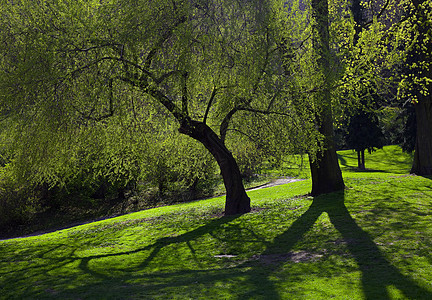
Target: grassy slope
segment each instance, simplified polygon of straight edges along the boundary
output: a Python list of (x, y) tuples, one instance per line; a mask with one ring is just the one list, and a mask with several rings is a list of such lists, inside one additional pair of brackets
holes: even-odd
[(388, 147), (365, 158), (368, 172), (355, 172), (356, 156), (352, 151), (341, 151), (340, 158), (347, 186), (345, 191), (315, 198), (294, 196), (306, 194), (311, 187), (308, 180), (281, 186), (249, 192), (255, 212), (237, 217), (220, 217), (223, 207), (223, 197), (180, 205), (158, 208), (34, 237), (0, 241), (0, 298), (111, 299), (327, 299), (332, 297), (338, 299), (432, 299), (432, 241), (431, 214), (432, 183), (430, 179), (407, 175), (411, 157), (401, 153), (397, 147)]

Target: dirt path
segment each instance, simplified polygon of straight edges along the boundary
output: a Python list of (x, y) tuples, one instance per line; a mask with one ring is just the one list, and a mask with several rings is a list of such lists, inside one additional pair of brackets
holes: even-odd
[(256, 187), (255, 188), (247, 189), (247, 191), (251, 191), (260, 189), (265, 188), (272, 187), (276, 186), (290, 183), (304, 180), (304, 179), (293, 178), (291, 177), (288, 177), (284, 178), (279, 178), (272, 181), (266, 184)]

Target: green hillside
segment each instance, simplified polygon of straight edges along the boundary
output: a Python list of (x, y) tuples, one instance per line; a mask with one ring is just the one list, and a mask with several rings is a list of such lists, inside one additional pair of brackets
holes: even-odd
[(223, 197), (152, 209), (37, 236), (0, 241), (0, 299), (331, 299), (432, 299), (432, 216), (432, 180), (408, 174), (411, 157), (392, 146), (366, 156), (366, 171), (356, 172), (356, 154), (350, 150), (339, 153), (347, 187), (345, 191), (313, 198), (306, 196), (311, 184), (309, 180), (249, 192), (254, 210), (242, 216), (222, 217)]

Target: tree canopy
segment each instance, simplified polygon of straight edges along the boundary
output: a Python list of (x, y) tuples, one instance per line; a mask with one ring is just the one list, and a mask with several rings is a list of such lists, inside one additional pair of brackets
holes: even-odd
[[(52, 149), (62, 149), (66, 161), (79, 144), (78, 139), (95, 128), (105, 127), (110, 133), (113, 127), (126, 124), (132, 133), (131, 126), (145, 126), (153, 113), (170, 122), (177, 122), (179, 131), (199, 141), (212, 153), (220, 167), (227, 191), (227, 206), (226, 213), (241, 213), (249, 210), (249, 203), (235, 159), (225, 145), (228, 130), (236, 122), (241, 124), (246, 112), (253, 117), (257, 114), (273, 115), (277, 118), (293, 120), (284, 123), (295, 136), (304, 136), (312, 132), (312, 126), (298, 117), (303, 107), (292, 108), (292, 87), (284, 68), (287, 63), (281, 55), (281, 40), (287, 37), (278, 33), (281, 1), (138, 1), (114, 0), (110, 1), (13, 1), (3, 4), (1, 46), (4, 54), (1, 61), (2, 72), (0, 76), (2, 115), (15, 121), (19, 128), (16, 132), (24, 153), (30, 147), (39, 159), (39, 163), (30, 163), (32, 167), (44, 168), (46, 158), (56, 152), (55, 164), (59, 163), (58, 152)], [(296, 138), (296, 148), (315, 148), (313, 140)], [(44, 153), (33, 149), (42, 145), (51, 150)], [(273, 125), (268, 118), (257, 126), (265, 127)], [(47, 178), (50, 169), (45, 167)]]

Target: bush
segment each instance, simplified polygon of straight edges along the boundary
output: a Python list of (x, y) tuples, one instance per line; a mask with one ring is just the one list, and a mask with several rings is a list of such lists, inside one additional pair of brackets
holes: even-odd
[(41, 211), (42, 207), (41, 202), (41, 191), (34, 186), (25, 182), (20, 182), (13, 173), (8, 164), (0, 169), (0, 227), (8, 227), (27, 223), (34, 218), (37, 212)]

